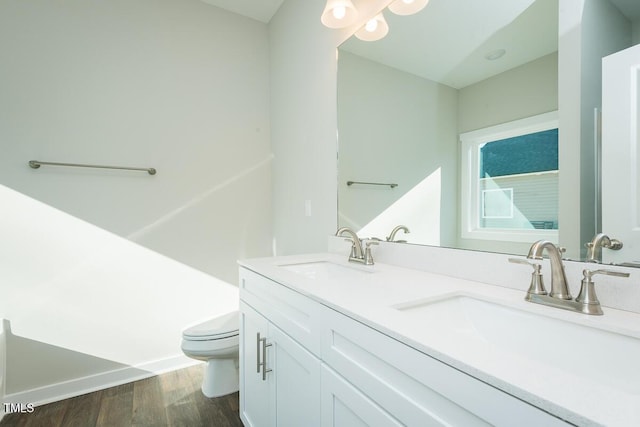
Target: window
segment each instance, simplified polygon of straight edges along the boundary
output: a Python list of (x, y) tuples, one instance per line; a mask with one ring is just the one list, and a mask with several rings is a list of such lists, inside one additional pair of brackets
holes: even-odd
[(467, 133), (460, 135), (461, 148), (461, 208), (461, 234), (463, 238), (527, 242), (542, 239), (557, 241), (558, 231), (558, 125), (557, 112), (552, 112)]

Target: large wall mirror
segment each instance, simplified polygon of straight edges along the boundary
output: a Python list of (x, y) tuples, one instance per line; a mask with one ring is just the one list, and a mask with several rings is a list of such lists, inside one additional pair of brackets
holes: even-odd
[[(481, 2), (462, 0), (431, 0), (425, 9), (413, 16), (397, 16), (384, 11), (390, 30), (386, 37), (372, 43), (352, 37), (339, 47), (338, 72), (338, 225), (354, 228), (363, 237), (386, 238), (395, 226), (405, 224), (411, 232), (395, 236), (410, 243), (505, 253), (526, 254), (532, 242), (542, 237), (556, 242), (563, 229), (558, 213), (558, 176), (562, 176), (563, 158), (558, 159), (558, 133), (563, 134), (558, 120), (559, 100), (559, 11), (558, 0), (489, 0)], [(469, 217), (477, 224), (499, 224), (491, 232), (468, 233)], [(597, 218), (582, 223), (588, 234), (598, 229)], [(629, 16), (629, 46), (632, 42), (632, 22), (638, 22), (640, 11), (632, 10), (637, 16)], [(576, 242), (569, 252), (584, 253), (581, 242)], [(625, 0), (613, 0), (613, 8), (623, 10)]]

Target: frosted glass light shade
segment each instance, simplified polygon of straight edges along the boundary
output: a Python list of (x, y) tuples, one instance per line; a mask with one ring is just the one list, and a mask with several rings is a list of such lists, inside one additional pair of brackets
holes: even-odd
[(327, 3), (321, 17), (321, 21), (326, 27), (335, 29), (347, 27), (355, 22), (358, 14), (351, 0), (327, 0)]
[(428, 4), (429, 0), (396, 0), (388, 6), (389, 10), (395, 14), (400, 15), (409, 15), (417, 13), (421, 10)]
[(360, 29), (354, 35), (359, 39), (365, 41), (375, 41), (381, 39), (386, 36), (389, 30), (389, 27), (382, 13), (380, 13), (370, 20)]

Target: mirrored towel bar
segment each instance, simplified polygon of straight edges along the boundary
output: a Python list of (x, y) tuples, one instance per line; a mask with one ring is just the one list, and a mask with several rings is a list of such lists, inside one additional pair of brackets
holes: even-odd
[(151, 175), (155, 175), (157, 171), (155, 168), (141, 168), (131, 167), (109, 166), (103, 165), (81, 164), (68, 163), (50, 162), (46, 162), (34, 160), (30, 160), (28, 163), (31, 168), (36, 169), (43, 165), (59, 166), (74, 167), (95, 168), (108, 169), (125, 170), (138, 171), (144, 171)]
[(381, 183), (365, 182), (351, 181), (347, 181), (347, 186), (350, 186), (354, 184), (367, 185), (387, 186), (390, 186), (391, 188), (395, 188), (399, 185), (395, 183)]

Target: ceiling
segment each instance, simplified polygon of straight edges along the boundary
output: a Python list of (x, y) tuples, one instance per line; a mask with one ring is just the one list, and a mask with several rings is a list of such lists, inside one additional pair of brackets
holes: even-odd
[(246, 16), (265, 23), (268, 23), (279, 8), (283, 2), (283, 0), (200, 0), (206, 3), (241, 15)]
[[(465, 87), (557, 51), (558, 47), (558, 0), (486, 0), (480, 1), (458, 0), (431, 0), (425, 9), (413, 16), (399, 16), (384, 12), (390, 28), (389, 33), (384, 39), (374, 42), (363, 42), (353, 37), (343, 44), (340, 49), (457, 89)], [(615, 5), (633, 22), (640, 18), (640, 0), (609, 0)], [(490, 61), (488, 56), (504, 49), (504, 56)]]
[[(284, 0), (200, 0), (206, 3), (219, 7), (223, 9), (249, 17), (263, 22), (268, 23), (281, 5)], [(632, 20), (640, 19), (640, 1), (636, 0), (609, 0), (615, 5), (628, 17)]]
[[(406, 72), (459, 89), (557, 51), (558, 41), (558, 9), (557, 0), (486, 0), (480, 1), (458, 0), (431, 0), (420, 13), (410, 16), (400, 16), (384, 12), (390, 28), (389, 33), (385, 38), (375, 42), (363, 42), (353, 37), (342, 45), (341, 49)], [(503, 49), (506, 53), (497, 60), (487, 60), (486, 55)]]

